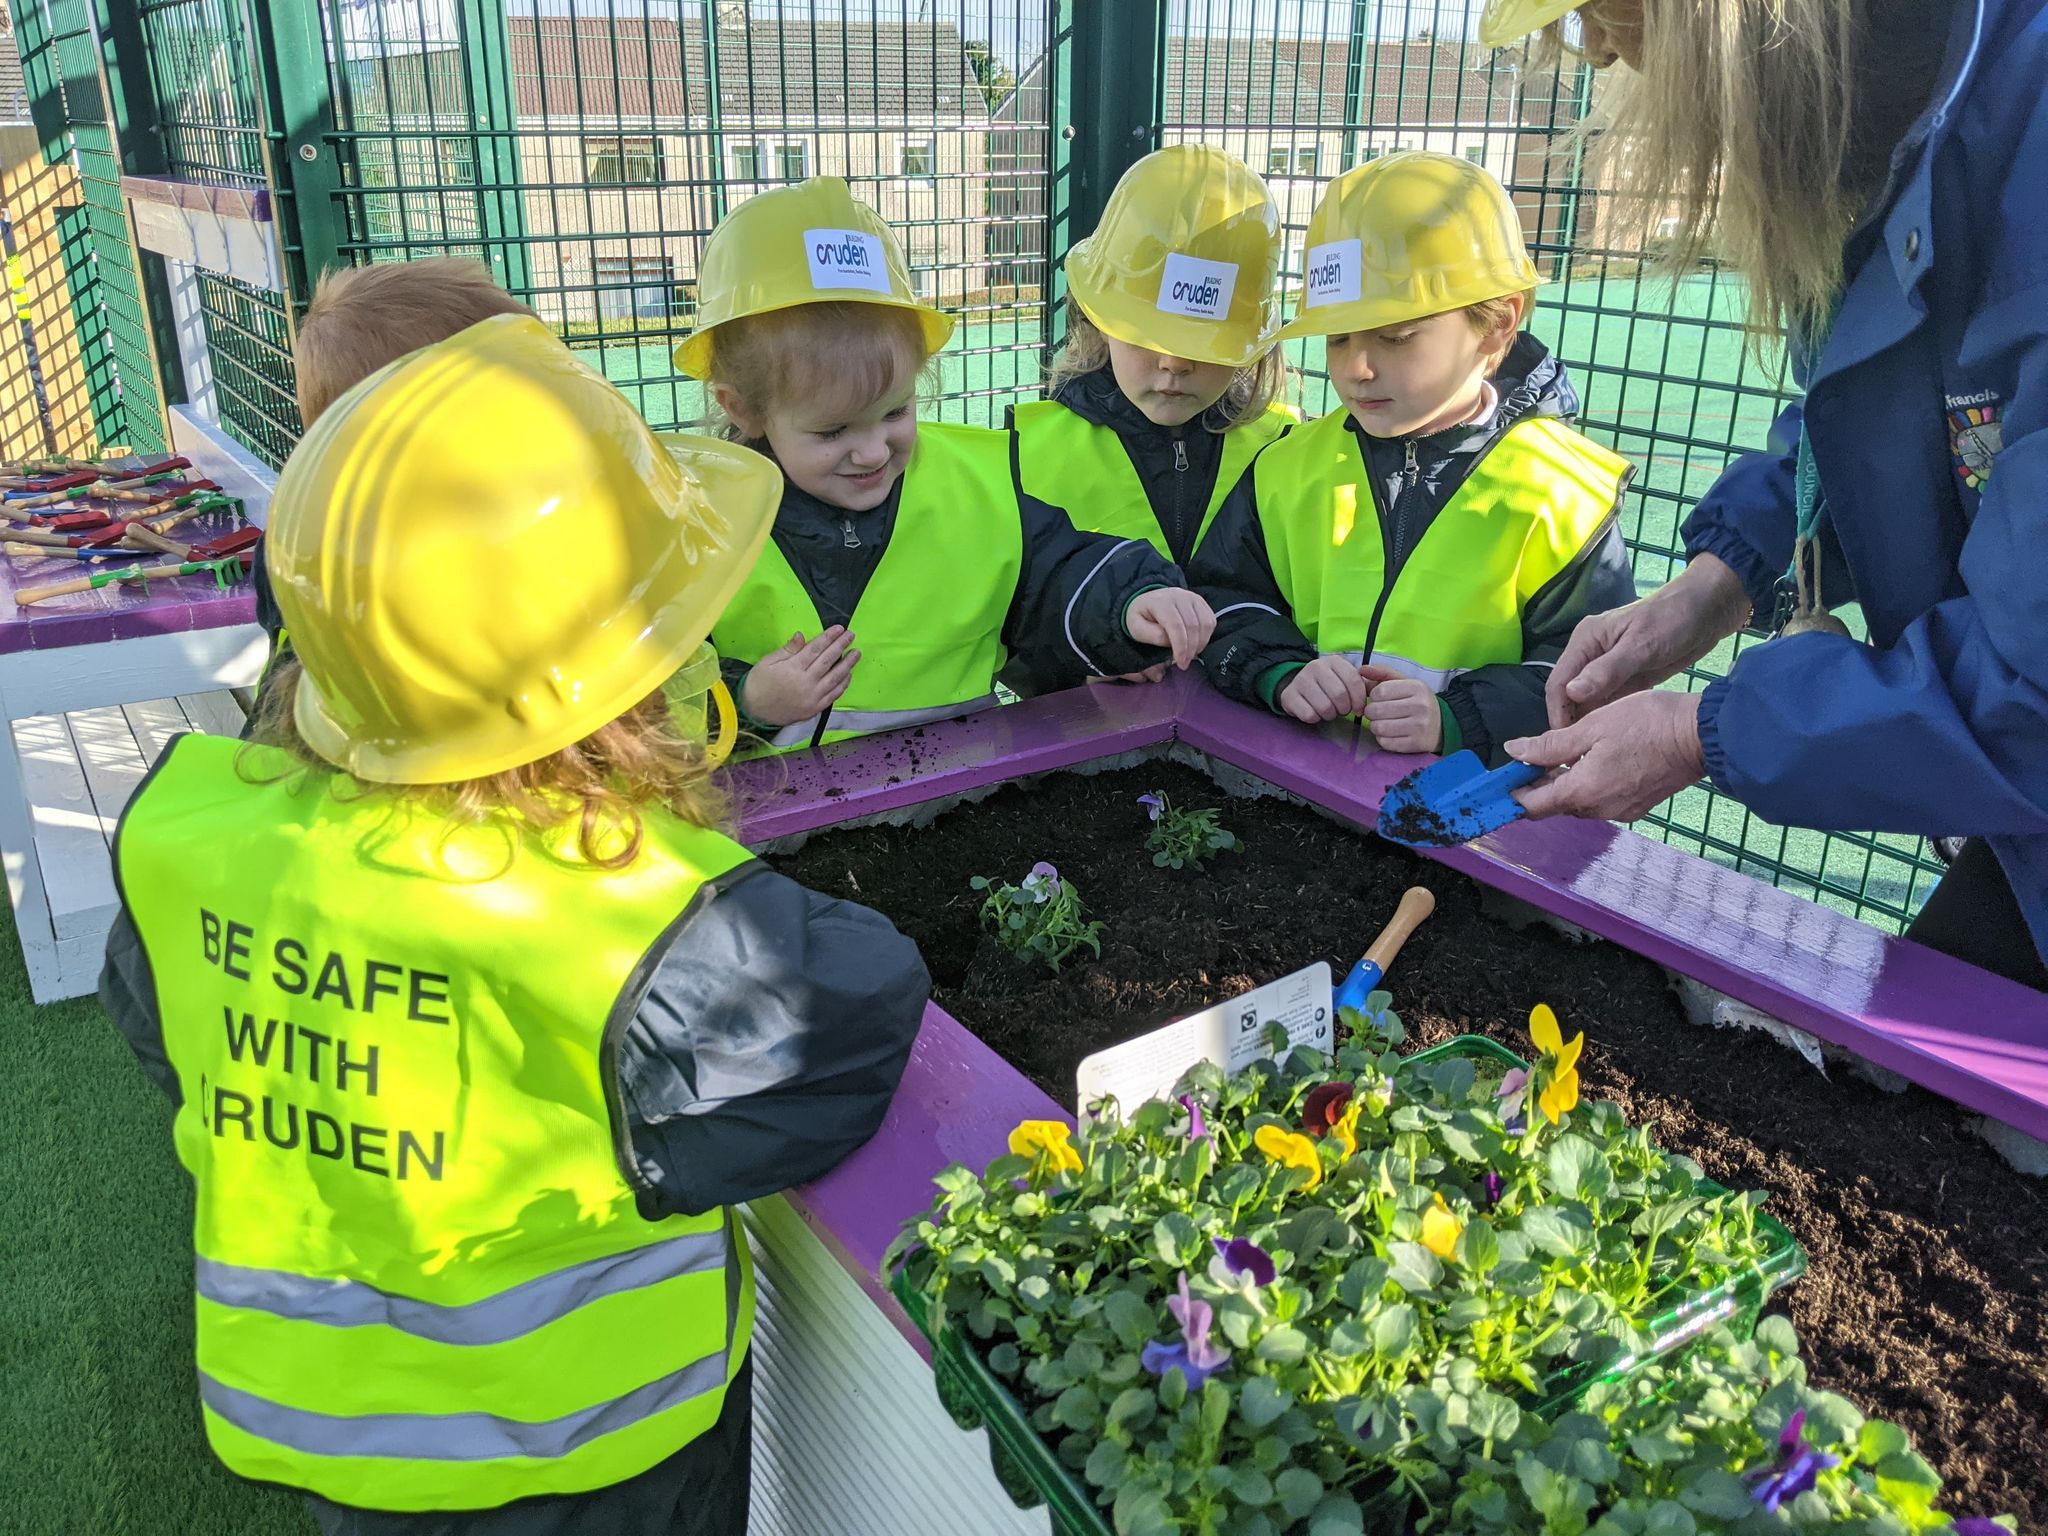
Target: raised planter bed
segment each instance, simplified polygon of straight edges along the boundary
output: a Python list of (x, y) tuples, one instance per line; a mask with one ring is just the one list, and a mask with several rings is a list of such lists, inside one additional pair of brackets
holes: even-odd
[[(1597, 1010), (1565, 1021), (1589, 1029), (1588, 1093), (1611, 1099), (1730, 1186), (1772, 1189), (1777, 1211), (1814, 1253), (1814, 1274), (1790, 1296), (1817, 1378), (1911, 1429), (1962, 1500), (2030, 1520), (2048, 1509), (2039, 1462), (2038, 1378), (2048, 1342), (2041, 1310), (2042, 1186), (2013, 1172), (1972, 1134), (1973, 1118), (1922, 1093), (1895, 1097), (1840, 1071), (1832, 1083), (1762, 1037), (1693, 1029), (1665, 992), (1661, 964), (2033, 1137), (2048, 1133), (2048, 1000), (1616, 828), (1578, 823), (1517, 827), (1425, 866), (1294, 806), (1226, 801), (1183, 778), (1169, 783), (1177, 803), (1220, 803), (1249, 850), (1205, 881), (1160, 883), (1181, 906), (1207, 892), (1255, 889), (1269, 815), (1310, 823), (1352, 857), (1311, 860), (1350, 906), (1335, 932), (1276, 911), (1243, 920), (1269, 946), (1256, 964), (1213, 965), (1205, 982), (1170, 964), (1179, 994), (1155, 987), (1124, 1015), (1140, 1026), (1271, 978), (1309, 958), (1344, 958), (1421, 868), (1444, 906), (1404, 957), (1393, 981), (1405, 1016), (1425, 1043), (1477, 1026), (1513, 1043), (1510, 1025), (1537, 999), (1570, 1009), (1563, 987), (1604, 989)], [(1182, 682), (1160, 688), (1083, 690), (954, 724), (844, 746), (751, 769), (744, 835), (757, 846), (872, 817), (915, 818), (1013, 779), (1145, 753), (1190, 755), (1227, 780), (1234, 769), (1360, 826), (1401, 765), (1337, 735), (1306, 734)], [(903, 1219), (929, 1203), (931, 1175), (955, 1160), (978, 1168), (1000, 1154), (1010, 1126), (1059, 1113), (1044, 1093), (936, 1006), (883, 1134), (834, 1175), (791, 1196), (806, 1222), (911, 1337), (915, 1331), (883, 1292), (875, 1268)], [(1169, 768), (1134, 776), (1044, 784), (950, 816), (926, 833), (851, 832), (821, 837), (783, 863), (821, 888), (892, 906), (875, 870), (915, 845), (921, 861), (962, 827), (959, 888), (921, 865), (925, 913), (955, 898), (971, 926), (967, 873), (1018, 876), (1039, 856), (1063, 863), (1116, 934), (1122, 918), (1087, 861), (1122, 856), (1148, 877), (1132, 795)], [(1517, 940), (1479, 910), (1482, 884), (1619, 944), (1580, 946), (1550, 931)], [(1122, 846), (1061, 853), (1047, 838), (1090, 832), (1076, 818), (1081, 803), (1109, 805), (1131, 820)], [(942, 1004), (975, 1015), (939, 946), (901, 910), (894, 914), (933, 951)], [(1060, 985), (1085, 990), (1116, 974), (1109, 957)], [(1046, 1063), (1038, 1074), (1057, 1086), (1065, 1064)], [(1458, 975), (1438, 965), (1455, 953), (1469, 958)]]

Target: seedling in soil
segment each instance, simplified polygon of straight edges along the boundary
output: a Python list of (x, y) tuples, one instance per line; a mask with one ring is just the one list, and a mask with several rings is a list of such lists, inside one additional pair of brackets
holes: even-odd
[(1146, 844), (1156, 867), (1201, 871), (1209, 860), (1224, 851), (1242, 851), (1236, 836), (1219, 824), (1219, 812), (1212, 808), (1196, 810), (1177, 810), (1162, 790), (1154, 790), (1138, 797), (1138, 803), (1147, 808), (1153, 827)]
[(1102, 922), (1089, 920), (1078, 892), (1051, 864), (1040, 861), (1018, 886), (976, 875), (969, 883), (974, 890), (987, 893), (980, 912), (981, 923), (1003, 946), (1022, 959), (1041, 962), (1055, 974), (1076, 951), (1084, 947), (1099, 958)]

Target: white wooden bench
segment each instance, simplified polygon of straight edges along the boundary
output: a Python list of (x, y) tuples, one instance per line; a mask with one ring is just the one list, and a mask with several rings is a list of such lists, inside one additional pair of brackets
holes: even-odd
[[(232, 691), (218, 691), (20, 719), (12, 723), (36, 858), (14, 874), (40, 877), (42, 902), (26, 901), (17, 912), (24, 950), (35, 954), (46, 977), (54, 958), (54, 977), (38, 991), (38, 1000), (83, 995), (95, 987), (107, 934), (119, 907), (111, 863), (111, 841), (122, 810), (172, 736), (189, 731), (236, 735), (246, 719), (242, 704)], [(41, 907), (48, 932), (30, 929)]]

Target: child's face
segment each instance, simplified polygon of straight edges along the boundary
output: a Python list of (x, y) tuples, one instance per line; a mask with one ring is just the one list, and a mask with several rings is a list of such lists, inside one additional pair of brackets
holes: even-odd
[(916, 443), (916, 370), (908, 368), (882, 397), (857, 410), (832, 402), (795, 403), (754, 417), (726, 402), (726, 410), (749, 436), (765, 438), (789, 482), (823, 502), (848, 511), (866, 511), (883, 504), (906, 467)]
[(1363, 432), (1378, 438), (1408, 437), (1439, 430), (1468, 419), (1478, 403), (1488, 368), (1500, 353), (1460, 309), (1380, 329), (1328, 336), (1325, 349), (1330, 380)]
[(1234, 379), (1236, 370), (1222, 365), (1196, 362), (1152, 351), (1106, 336), (1114, 378), (1125, 396), (1156, 425), (1176, 428), (1199, 416), (1222, 397)]

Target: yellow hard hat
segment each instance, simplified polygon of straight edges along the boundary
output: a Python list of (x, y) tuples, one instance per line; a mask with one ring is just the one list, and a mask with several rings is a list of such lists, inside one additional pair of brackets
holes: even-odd
[(710, 376), (713, 330), (733, 320), (816, 302), (839, 301), (872, 303), (909, 310), (920, 316), (928, 354), (937, 352), (952, 334), (955, 320), (915, 297), (899, 243), (877, 212), (856, 200), (843, 179), (816, 176), (794, 185), (761, 193), (740, 204), (721, 221), (705, 244), (698, 282), (697, 325), (673, 355), (678, 368), (694, 379)]
[(1071, 293), (1089, 318), (1107, 337), (1188, 360), (1240, 368), (1250, 366), (1271, 345), (1279, 320), (1275, 283), (1279, 229), (1278, 207), (1263, 181), (1239, 159), (1206, 145), (1177, 145), (1148, 155), (1131, 166), (1114, 186), (1095, 232), (1073, 246), (1064, 263)]
[(699, 647), (766, 540), (781, 496), (781, 473), (764, 456), (702, 436), (653, 434), (623, 395), (530, 316), (492, 317), (392, 364), (343, 395), (310, 429), (279, 475), (265, 544), (278, 602), (305, 669), (295, 699), (296, 726), (314, 752), (364, 781), (437, 784), (478, 777), (536, 761), (578, 740), (656, 692)]
[(1481, 43), (1488, 48), (1505, 47), (1561, 18), (1579, 7), (1585, 0), (1488, 0), (1480, 21), (1479, 32)]
[(1279, 333), (1284, 337), (1342, 334), (1392, 325), (1538, 287), (1540, 278), (1526, 251), (1520, 217), (1504, 188), (1485, 168), (1460, 156), (1418, 151), (1395, 153), (1345, 172), (1330, 184), (1309, 223), (1301, 301), (1295, 318)]

